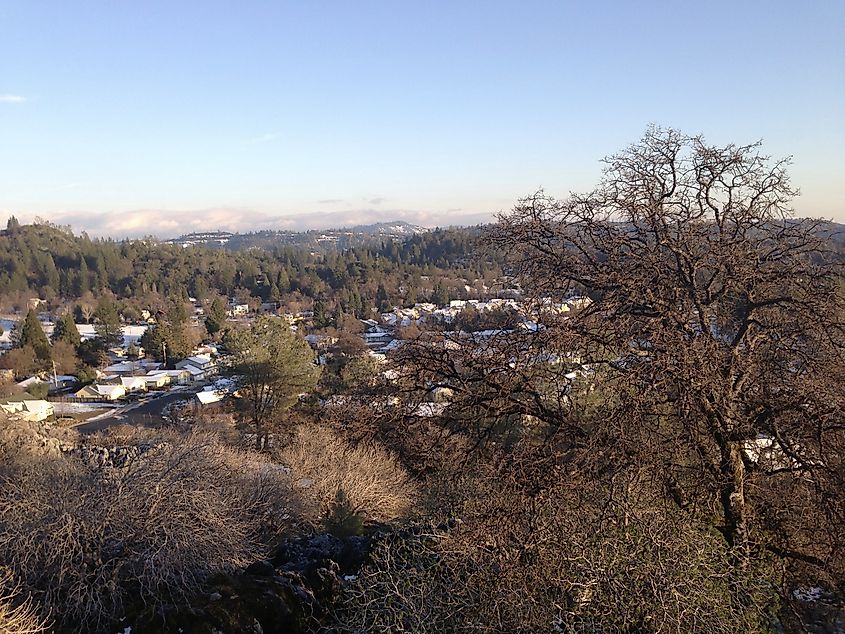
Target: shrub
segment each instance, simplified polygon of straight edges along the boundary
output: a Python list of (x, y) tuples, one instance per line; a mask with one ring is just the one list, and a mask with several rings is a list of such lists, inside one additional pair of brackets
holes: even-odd
[(47, 631), (47, 621), (38, 615), (29, 597), (22, 600), (22, 593), (18, 585), (14, 581), (11, 574), (3, 568), (0, 572), (0, 632), (12, 634), (35, 634)]
[(350, 505), (368, 520), (389, 521), (400, 517), (408, 513), (415, 497), (415, 486), (412, 479), (392, 453), (379, 445), (364, 443), (353, 445), (330, 430), (317, 426), (304, 426), (299, 428), (292, 442), (278, 454), (278, 460), (290, 468), (292, 480), (299, 483), (325, 516), (337, 501), (338, 492), (342, 491), (347, 500), (344, 504)]
[[(98, 468), (71, 456), (49, 457), (20, 453), (18, 459), (5, 461), (0, 469), (0, 557), (19, 580), (34, 592), (42, 608), (61, 618), (63, 626), (80, 631), (101, 630), (137, 603), (155, 607), (171, 601), (184, 601), (214, 572), (242, 566), (266, 554), (261, 538), (269, 531), (279, 531), (280, 517), (289, 511), (288, 483), (283, 471), (253, 456), (222, 446), (210, 436), (191, 435), (148, 450), (120, 469), (106, 464)], [(100, 451), (97, 455), (101, 461), (107, 455)]]

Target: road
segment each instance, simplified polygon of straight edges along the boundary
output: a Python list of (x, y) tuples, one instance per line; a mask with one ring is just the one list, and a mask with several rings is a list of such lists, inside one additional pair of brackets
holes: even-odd
[(155, 427), (161, 425), (164, 408), (179, 400), (189, 401), (202, 387), (196, 387), (189, 390), (172, 391), (165, 393), (151, 393), (142, 398), (139, 402), (120, 408), (75, 427), (81, 434), (89, 434), (106, 429), (111, 426), (119, 424), (127, 424), (148, 427)]

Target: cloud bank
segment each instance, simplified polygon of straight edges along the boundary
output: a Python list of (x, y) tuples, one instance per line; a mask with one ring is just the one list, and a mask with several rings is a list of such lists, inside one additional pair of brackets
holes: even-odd
[(22, 96), (13, 94), (0, 94), (0, 103), (22, 103), (26, 101), (26, 98)]
[[(418, 210), (369, 208), (339, 210), (325, 213), (274, 215), (242, 208), (220, 207), (194, 210), (143, 209), (99, 213), (72, 211), (39, 216), (45, 220), (60, 225), (68, 225), (77, 233), (86, 231), (90, 236), (120, 238), (136, 238), (150, 236), (169, 238), (192, 232), (221, 230), (235, 232), (244, 232), (262, 230), (288, 230), (297, 231), (346, 227), (380, 222), (403, 221), (426, 227), (478, 224), (493, 221), (494, 213), (466, 213), (461, 210), (425, 211)], [(23, 213), (14, 213), (24, 223), (34, 218)]]

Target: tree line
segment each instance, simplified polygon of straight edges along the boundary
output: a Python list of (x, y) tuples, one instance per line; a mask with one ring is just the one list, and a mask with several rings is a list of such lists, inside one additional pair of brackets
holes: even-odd
[(311, 303), (317, 298), (348, 313), (364, 315), (382, 303), (399, 304), (431, 299), (435, 292), (435, 279), (452, 287), (456, 296), (466, 294), (465, 286), (479, 279), (491, 279), (502, 272), (496, 261), (473, 261), (467, 258), (478, 232), (460, 229), (438, 230), (414, 236), (404, 242), (388, 240), (339, 252), (321, 253), (281, 244), (271, 248), (233, 251), (196, 246), (184, 248), (152, 239), (119, 241), (74, 235), (71, 230), (46, 223), (22, 225), (12, 216), (0, 236), (0, 303), (20, 305), (23, 298), (35, 296), (53, 303), (97, 300), (105, 294), (129, 305), (161, 306), (164, 298), (210, 300), (215, 295), (239, 298), (242, 302)]

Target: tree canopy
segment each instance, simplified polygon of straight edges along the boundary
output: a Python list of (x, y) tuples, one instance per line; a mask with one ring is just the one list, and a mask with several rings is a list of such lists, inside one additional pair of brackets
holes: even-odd
[(248, 328), (231, 329), (226, 335), (225, 346), (235, 355), (234, 370), (239, 377), (239, 391), (242, 397), (243, 409), (256, 430), (258, 447), (263, 448), (266, 443), (270, 427), (280, 422), (280, 416), (296, 402), (301, 394), (307, 394), (315, 389), (320, 373), (320, 367), (316, 365), (314, 353), (306, 342), (289, 328), (285, 322), (277, 318), (263, 317), (258, 319)]
[[(692, 533), (717, 530), (723, 542), (730, 609), (748, 615), (753, 585), (762, 577), (777, 587), (822, 583), (841, 590), (845, 571), (845, 400), (840, 387), (845, 379), (841, 265), (823, 237), (819, 221), (792, 219), (789, 204), (794, 195), (784, 162), (763, 156), (759, 144), (711, 146), (700, 137), (654, 128), (638, 143), (607, 159), (602, 182), (592, 191), (560, 201), (541, 192), (520, 201), (511, 213), (503, 214), (486, 238), (489, 248), (507, 254), (506, 267), (537, 306), (533, 326), (477, 335), (466, 333), (424, 333), (396, 352), (402, 384), (415, 399), (445, 388), (452, 394), (441, 424), (504, 463), (527, 497), (562, 486), (561, 477), (580, 482), (591, 501), (578, 511), (587, 515), (602, 507), (635, 532), (648, 513), (682, 514)], [(775, 558), (790, 572), (780, 578), (768, 564)], [(550, 308), (568, 298), (576, 308), (564, 313)], [(762, 629), (765, 608), (757, 604), (755, 613)], [(780, 599), (793, 601), (787, 589)]]

